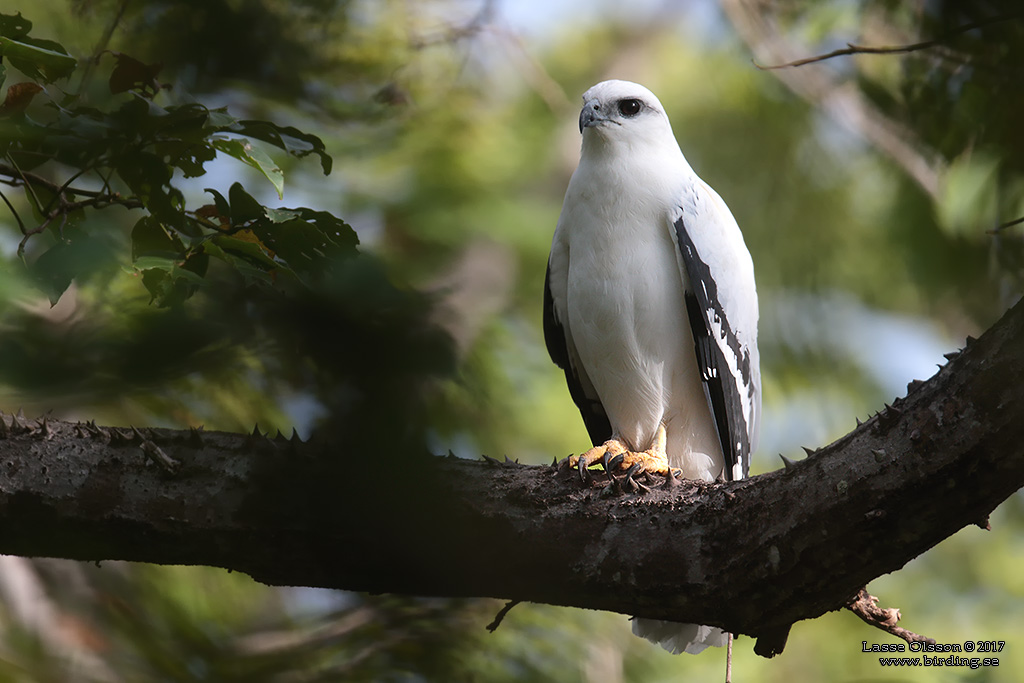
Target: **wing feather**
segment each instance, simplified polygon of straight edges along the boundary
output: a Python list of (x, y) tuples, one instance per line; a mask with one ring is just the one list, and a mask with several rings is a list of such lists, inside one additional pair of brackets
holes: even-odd
[(612, 437), (612, 430), (609, 419), (592, 383), (578, 362), (578, 358), (569, 336), (558, 318), (550, 285), (551, 269), (549, 264), (545, 278), (543, 317), (543, 326), (546, 345), (551, 358), (564, 372), (571, 397), (579, 410), (592, 442), (595, 446), (603, 443)]
[[(703, 196), (696, 189), (684, 199), (680, 215), (673, 224), (681, 264), (688, 284), (685, 297), (688, 318), (693, 336), (694, 349), (707, 401), (715, 422), (726, 463), (725, 473), (728, 480), (746, 477), (749, 470), (750, 454), (755, 444), (760, 402), (760, 383), (756, 343), (757, 303), (749, 257), (731, 214), (723, 215), (714, 200), (722, 201), (708, 188)], [(717, 240), (736, 239), (746, 259), (726, 258), (709, 248), (701, 250), (697, 241), (713, 232)], [(732, 289), (728, 297), (720, 290), (719, 283)]]

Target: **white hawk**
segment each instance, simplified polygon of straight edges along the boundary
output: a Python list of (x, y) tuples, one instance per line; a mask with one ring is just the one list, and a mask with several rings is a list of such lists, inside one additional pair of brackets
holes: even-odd
[[(680, 150), (661, 102), (645, 87), (628, 81), (608, 80), (584, 92), (579, 122), (582, 138), (581, 160), (571, 178), (553, 240), (545, 281), (544, 328), (547, 347), (554, 362), (564, 370), (571, 396), (581, 413), (594, 447), (571, 462), (582, 468), (622, 453), (620, 468), (640, 463), (646, 470), (667, 474), (670, 468), (693, 480), (736, 480), (746, 476), (757, 436), (760, 408), (760, 377), (757, 344), (758, 306), (752, 261), (736, 222), (721, 197), (695, 174)], [(673, 652), (698, 653), (710, 645), (724, 646), (728, 637), (717, 628), (636, 618), (632, 630)]]

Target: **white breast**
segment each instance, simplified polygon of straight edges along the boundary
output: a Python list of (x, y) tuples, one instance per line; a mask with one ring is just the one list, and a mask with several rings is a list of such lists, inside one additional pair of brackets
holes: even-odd
[(574, 186), (601, 189), (600, 179), (573, 176), (558, 229), (568, 254), (565, 310), (558, 313), (567, 324), (581, 364), (593, 382), (616, 435), (635, 450), (648, 449), (660, 423), (666, 423), (669, 462), (688, 478), (715, 479), (725, 463), (698, 373), (683, 294), (685, 274), (680, 272), (669, 221), (672, 209), (655, 201), (654, 196), (671, 196), (664, 188), (654, 188), (644, 201), (636, 201), (635, 191), (627, 204), (613, 189), (573, 201)]

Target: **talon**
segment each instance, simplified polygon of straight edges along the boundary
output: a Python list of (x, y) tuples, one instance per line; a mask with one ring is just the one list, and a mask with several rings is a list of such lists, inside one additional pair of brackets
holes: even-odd
[(606, 469), (610, 474), (612, 470), (618, 469), (625, 459), (625, 453), (619, 453), (619, 454), (611, 458)]
[(638, 462), (630, 467), (627, 471), (623, 481), (623, 488), (631, 493), (637, 492), (641, 485), (633, 479), (634, 475), (638, 475), (643, 472), (645, 468), (642, 463)]
[(589, 480), (589, 474), (587, 471), (587, 467), (586, 458), (580, 457), (577, 463), (577, 469), (579, 473), (581, 480), (585, 482)]

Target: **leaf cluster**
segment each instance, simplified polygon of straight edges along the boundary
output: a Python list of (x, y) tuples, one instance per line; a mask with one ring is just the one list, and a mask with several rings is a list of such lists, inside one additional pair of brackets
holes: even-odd
[[(0, 72), (7, 93), (0, 111), (0, 183), (14, 189), (0, 194), (20, 234), (12, 265), (55, 305), (74, 282), (101, 293), (108, 315), (78, 320), (70, 343), (68, 326), (36, 325), (19, 309), (7, 309), (7, 323), (31, 334), (5, 344), (21, 364), (0, 369), (0, 381), (53, 392), (61, 386), (110, 391), (125, 383), (166, 382), (206, 369), (258, 368), (261, 382), (280, 387), (272, 393), (310, 391), (331, 411), (341, 403), (338, 386), (372, 399), (366, 420), (399, 404), (412, 408), (416, 401), (391, 401), (390, 394), (401, 382), (388, 382), (389, 373), (411, 383), (447, 368), (447, 341), (429, 329), (426, 299), (395, 287), (374, 260), (358, 252), (356, 232), (343, 220), (325, 211), (303, 207), (271, 208), (236, 180), (227, 190), (207, 187), (208, 203), (197, 205), (180, 189), (181, 180), (204, 177), (217, 158), (233, 158), (257, 171), (282, 197), (285, 173), (270, 154), (275, 151), (296, 159), (315, 158), (326, 175), (333, 165), (322, 138), (285, 124), (237, 117), (227, 111), (177, 97), (159, 80), (161, 68), (119, 52), (104, 51), (89, 60), (107, 79), (109, 94), (97, 102), (59, 86), (86, 74), (89, 64), (75, 60), (60, 44), (30, 38), (31, 23), (19, 15), (0, 15), (1, 54), (18, 72)], [(130, 302), (145, 292), (152, 306), (140, 308)], [(372, 373), (380, 363), (389, 369), (379, 378)], [(384, 354), (397, 354), (403, 362), (394, 363)]]
[(147, 65), (121, 53), (110, 53), (114, 63), (108, 79), (113, 102), (100, 109), (73, 95), (52, 96), (45, 87), (70, 76), (77, 63), (58, 43), (31, 40), (26, 34), (32, 25), (19, 15), (0, 17), (4, 57), (32, 80), (8, 86), (0, 121), (0, 180), (22, 190), (31, 207), (35, 225), (15, 214), (23, 235), (18, 251), (23, 256), (32, 237), (50, 229), (50, 244), (36, 249), (28, 265), (54, 304), (77, 274), (78, 260), (72, 255), (90, 240), (82, 225), (87, 210), (116, 205), (143, 210), (131, 232), (131, 264), (155, 301), (162, 306), (181, 302), (202, 286), (211, 257), (219, 260), (250, 282), (271, 283), (274, 278), (301, 277), (323, 269), (323, 263), (353, 255), (357, 241), (351, 228), (335, 217), (311, 209), (268, 210), (236, 182), (226, 197), (213, 189), (214, 204), (190, 209), (173, 179), (203, 176), (207, 164), (223, 153), (256, 169), (272, 183), (279, 196), (283, 193), (284, 173), (263, 148), (264, 144), (295, 157), (317, 156), (325, 174), (330, 172), (332, 160), (319, 137), (268, 121), (240, 120), (223, 108), (211, 109), (197, 102), (162, 106), (155, 101), (161, 90), (158, 66)]

